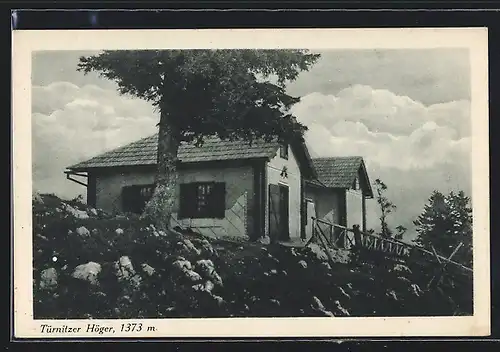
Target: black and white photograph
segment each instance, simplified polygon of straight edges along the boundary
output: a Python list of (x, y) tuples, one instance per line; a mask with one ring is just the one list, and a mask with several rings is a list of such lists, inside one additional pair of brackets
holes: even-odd
[(17, 36), (25, 64), (14, 106), (22, 105), (14, 126), (17, 203), (18, 216), (15, 237), (15, 278), (18, 320), (16, 329), (35, 337), (169, 336), (176, 333), (211, 336), (209, 332), (188, 328), (188, 323), (204, 322), (218, 333), (244, 334), (286, 334), (286, 323), (294, 335), (320, 335), (324, 336), (368, 334), (439, 335), (438, 327), (450, 335), (489, 333), (488, 129), (486, 29), (393, 30), (316, 33), (307, 30), (288, 33), (241, 31), (216, 36), (191, 34), (192, 40), (142, 33), (52, 33), (52, 41), (41, 32)]

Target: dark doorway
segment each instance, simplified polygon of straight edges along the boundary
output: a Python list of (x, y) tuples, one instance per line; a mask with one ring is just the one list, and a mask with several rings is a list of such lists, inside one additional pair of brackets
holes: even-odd
[(289, 240), (289, 186), (269, 184), (269, 234), (271, 241), (275, 242), (278, 241), (284, 241)]

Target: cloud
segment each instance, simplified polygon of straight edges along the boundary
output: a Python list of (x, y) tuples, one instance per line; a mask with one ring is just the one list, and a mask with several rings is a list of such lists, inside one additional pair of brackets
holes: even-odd
[(288, 85), (288, 93), (297, 96), (302, 96), (315, 92), (320, 92), (337, 95), (339, 91), (355, 83), (369, 86), (379, 89), (386, 89), (398, 95), (410, 97), (427, 105), (458, 100), (470, 100), (470, 74), (469, 51), (464, 48), (436, 48), (434, 49), (408, 49), (336, 50), (322, 51), (320, 60), (307, 72), (301, 73), (296, 81)]
[[(381, 178), (389, 187), (387, 195), (399, 208), (394, 217), (394, 226), (401, 224), (412, 229), (412, 221), (421, 211), (431, 192), (435, 189), (445, 192), (455, 189), (462, 189), (470, 194), (471, 186), (471, 146), (469, 107), (469, 101), (458, 101), (428, 106), (404, 96), (399, 96), (387, 90), (379, 90), (366, 86), (356, 85), (343, 90), (337, 95), (329, 95), (316, 92), (305, 96), (292, 110), (298, 120), (310, 127), (305, 138), (313, 156), (338, 156), (359, 155), (364, 157), (372, 183), (377, 178)], [(368, 206), (368, 226), (378, 227), (378, 209), (374, 199)]]
[(77, 162), (151, 134), (155, 132), (158, 117), (149, 103), (131, 97), (121, 96), (114, 91), (90, 85), (79, 87), (69, 82), (56, 82), (45, 86), (34, 86), (32, 91), (33, 171), (34, 187), (43, 192), (53, 192), (65, 197), (71, 197), (84, 192), (83, 188), (66, 180), (63, 172), (66, 167)]

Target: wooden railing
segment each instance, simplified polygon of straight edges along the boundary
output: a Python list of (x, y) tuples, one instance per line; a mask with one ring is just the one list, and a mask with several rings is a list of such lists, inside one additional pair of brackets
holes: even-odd
[(313, 223), (312, 221), (313, 231), (312, 229), (313, 236), (321, 236), (327, 239), (328, 244), (333, 248), (350, 249), (356, 247), (361, 247), (368, 250), (379, 251), (392, 254), (399, 256), (409, 256), (412, 245), (389, 238), (385, 238), (366, 232), (364, 232), (355, 227), (351, 229), (346, 227), (319, 219), (312, 217)]
[(383, 252), (401, 257), (407, 257), (411, 255), (412, 251), (418, 251), (431, 256), (444, 266), (447, 263), (458, 267), (467, 273), (472, 275), (472, 269), (465, 266), (452, 260), (451, 259), (461, 245), (461, 243), (448, 258), (438, 255), (435, 251), (431, 252), (421, 247), (400, 241), (393, 238), (386, 238), (370, 233), (361, 231), (358, 226), (354, 226), (352, 229), (320, 219), (312, 217), (312, 236), (308, 243), (312, 241), (318, 240), (326, 246), (327, 245), (332, 248), (344, 249), (361, 248), (369, 250)]

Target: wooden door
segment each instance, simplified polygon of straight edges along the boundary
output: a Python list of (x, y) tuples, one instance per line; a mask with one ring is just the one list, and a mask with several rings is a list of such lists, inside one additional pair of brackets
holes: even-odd
[(289, 239), (289, 190), (287, 186), (281, 185), (269, 184), (269, 234), (271, 241), (275, 242), (277, 241)]
[(288, 186), (283, 185), (279, 185), (280, 193), (280, 240), (287, 240), (290, 238), (289, 233), (289, 190)]
[(307, 199), (306, 202), (306, 215), (307, 219), (305, 232), (306, 234), (306, 239), (308, 239), (312, 237), (313, 228), (313, 222), (312, 217), (316, 217), (315, 203), (311, 199)]

